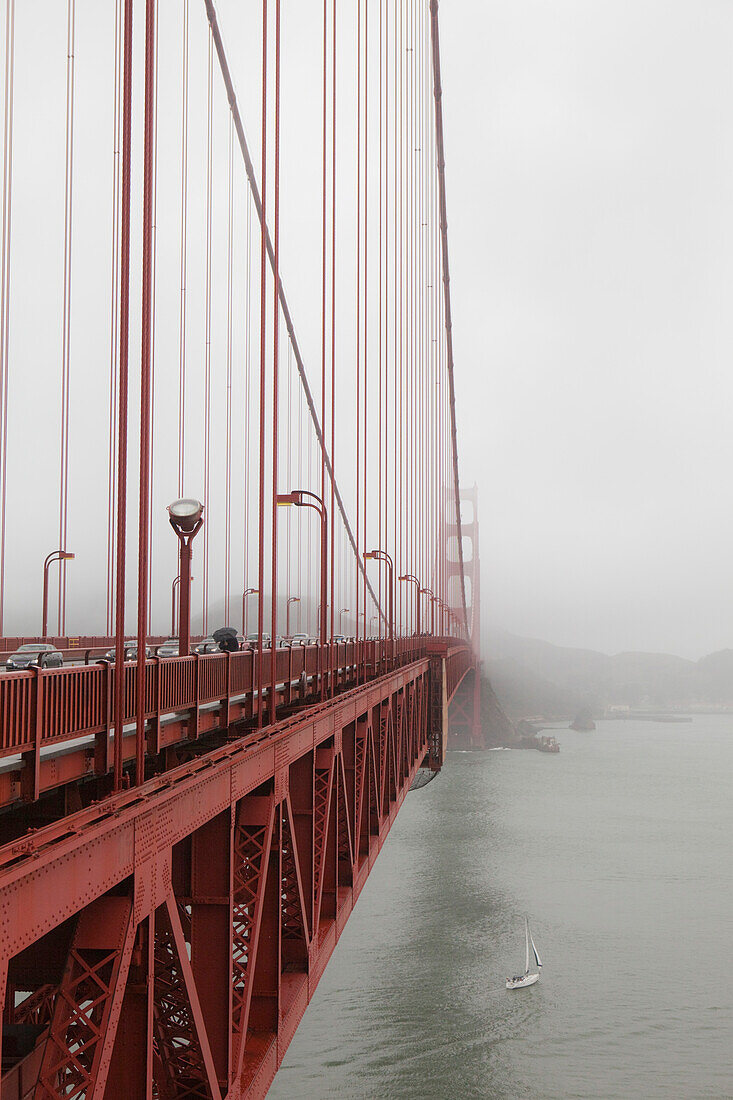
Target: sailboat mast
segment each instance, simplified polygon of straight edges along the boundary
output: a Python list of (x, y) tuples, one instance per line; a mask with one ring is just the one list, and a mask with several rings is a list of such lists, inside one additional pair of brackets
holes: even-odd
[(529, 957), (530, 959), (529, 950), (530, 952), (529, 943), (529, 934), (528, 919), (529, 918), (525, 917), (526, 948), (525, 974), (529, 972)]

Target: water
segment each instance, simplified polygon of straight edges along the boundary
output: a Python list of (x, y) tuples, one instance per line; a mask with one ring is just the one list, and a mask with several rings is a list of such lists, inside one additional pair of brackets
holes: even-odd
[[(731, 870), (733, 718), (706, 715), (684, 725), (603, 721), (595, 733), (560, 732), (561, 755), (524, 751), (451, 754), (441, 777), (408, 797), (268, 1095), (278, 1100), (325, 1098), (456, 1100), (469, 1097), (605, 1100), (733, 1098), (733, 989), (727, 952), (733, 939)], [(506, 992), (503, 978), (524, 968), (523, 913), (527, 912), (544, 966), (540, 982), (528, 991)]]

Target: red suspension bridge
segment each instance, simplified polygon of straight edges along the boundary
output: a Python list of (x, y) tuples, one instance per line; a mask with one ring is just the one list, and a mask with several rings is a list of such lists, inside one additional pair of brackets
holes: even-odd
[(241, 1097), (264, 1096), (415, 776), (440, 771), (449, 742), (480, 747), (478, 530), (475, 491), (461, 492), (458, 479), (437, 0), (325, 0), (321, 3), (109, 0), (32, 7), (5, 0), (2, 216), (0, 232), (0, 651), (0, 1000), (3, 1005), (0, 1099)]

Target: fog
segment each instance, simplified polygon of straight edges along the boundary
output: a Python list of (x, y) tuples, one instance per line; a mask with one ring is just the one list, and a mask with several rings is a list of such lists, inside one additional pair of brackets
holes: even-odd
[(727, 489), (732, 460), (733, 247), (733, 6), (725, 2), (681, 0), (443, 0), (441, 6), (447, 177), (462, 480), (479, 483), (484, 631), (492, 625), (565, 644), (607, 650), (664, 649), (691, 657), (733, 644), (732, 527)]
[[(440, 0), (460, 477), (480, 490), (483, 631), (501, 630), (609, 652), (630, 649), (666, 650), (693, 658), (733, 643), (727, 471), (733, 466), (730, 429), (733, 271), (733, 76), (730, 65), (733, 7), (722, 0)], [(238, 365), (249, 362), (257, 324), (227, 313), (227, 212), (232, 181), (233, 298), (257, 303), (257, 285), (246, 274), (257, 260), (257, 242), (240, 162), (231, 149), (228, 109), (217, 70), (213, 82), (212, 469), (208, 494), (201, 456), (203, 433), (207, 34), (202, 6), (192, 3), (190, 52), (187, 436), (179, 456), (180, 10), (161, 0), (158, 150), (155, 441), (152, 596), (157, 628), (166, 629), (176, 548), (166, 524), (165, 505), (178, 491), (207, 497), (211, 591), (200, 564), (194, 566), (194, 607), (228, 601), (233, 616), (254, 569), (251, 541), (257, 502), (241, 442), (255, 431), (258, 394)], [(6, 628), (19, 631), (38, 616), (38, 583), (44, 554), (58, 542), (58, 413), (61, 388), (65, 51), (65, 6), (17, 5)], [(107, 489), (113, 175), (114, 7), (80, 0), (77, 14), (75, 167), (68, 546), (78, 554), (69, 572), (69, 632), (104, 629), (107, 568)], [(282, 270), (311, 382), (320, 370), (319, 239), (320, 9), (283, 1)], [(347, 174), (354, 159), (353, 11), (340, 8), (340, 215), (339, 294), (349, 303), (354, 295), (354, 201)], [(219, 6), (246, 128), (257, 164), (259, 8), (221, 0)], [(139, 345), (140, 143), (133, 164), (133, 251), (128, 613), (135, 606), (137, 357)], [(281, 389), (295, 431), (283, 433), (281, 464), (288, 478), (316, 476), (318, 465), (290, 357), (284, 353)], [(233, 400), (233, 539), (224, 589), (225, 398)], [(337, 427), (336, 456), (345, 502), (353, 517), (353, 424), (344, 414)], [(348, 363), (354, 344), (353, 317), (341, 310), (338, 353)], [(353, 407), (352, 365), (339, 376), (339, 403)], [(289, 556), (280, 591), (301, 591), (301, 561), (291, 582)], [(136, 73), (141, 73), (142, 18), (136, 23)], [(349, 549), (342, 537), (339, 570), (348, 572)], [(141, 123), (140, 86), (135, 87), (136, 135)], [(346, 578), (338, 603), (353, 607)], [(315, 549), (305, 563), (306, 577), (315, 571)]]

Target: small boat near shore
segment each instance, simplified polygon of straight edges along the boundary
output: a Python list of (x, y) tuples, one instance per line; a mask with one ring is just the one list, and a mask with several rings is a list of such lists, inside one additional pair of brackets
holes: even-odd
[(537, 749), (542, 752), (555, 753), (560, 753), (560, 746), (554, 736), (543, 736), (538, 738)]
[[(542, 963), (531, 935), (529, 927), (528, 918), (525, 916), (525, 938), (526, 942), (525, 963), (525, 970), (524, 974), (506, 978), (506, 989), (511, 990), (525, 988), (534, 984), (539, 980)], [(531, 946), (535, 963), (538, 969), (536, 973), (530, 973), (530, 944)]]

